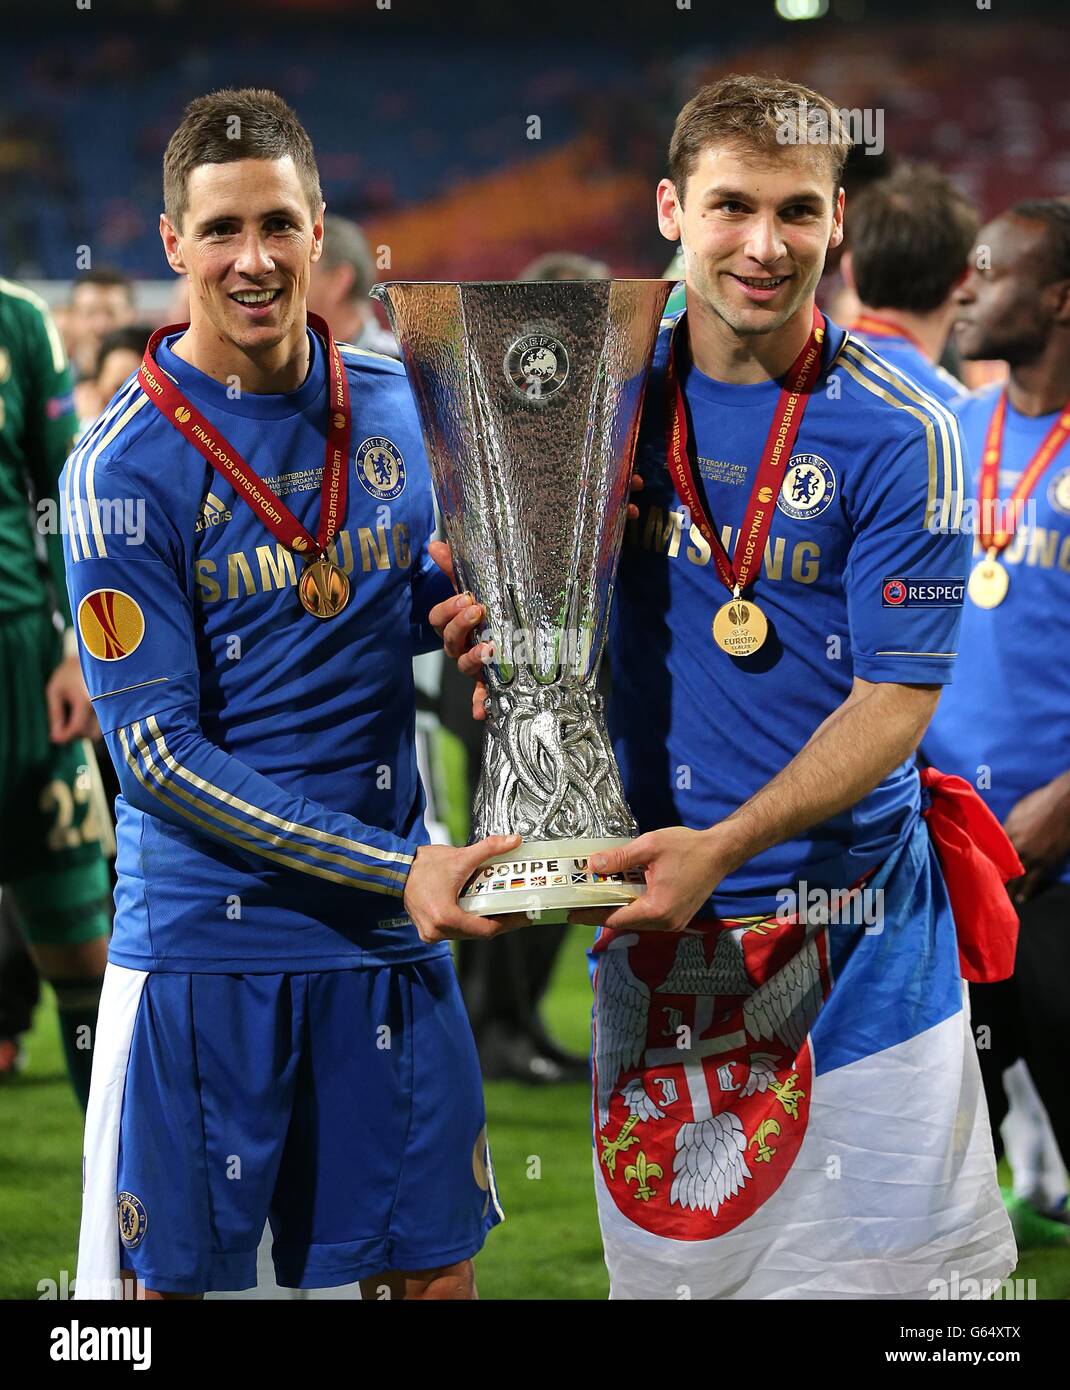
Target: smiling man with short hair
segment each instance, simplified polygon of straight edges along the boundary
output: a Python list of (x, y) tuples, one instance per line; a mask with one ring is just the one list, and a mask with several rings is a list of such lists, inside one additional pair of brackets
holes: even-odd
[[(191, 322), (156, 332), (142, 361), (66, 464), (67, 574), (87, 684), (119, 776), (117, 913), (101, 1007), (86, 1135), (78, 1296), (106, 1295), (122, 1266), (153, 1296), (186, 1297), (255, 1285), (256, 1248), (270, 1217), (278, 1282), (303, 1289), (362, 1282), (368, 1297), (473, 1297), (472, 1257), (500, 1215), (491, 1172), (479, 1068), (444, 937), (474, 924), (456, 906), (456, 892), (483, 857), (510, 850), (517, 840), (499, 836), (463, 850), (428, 846), (415, 753), (412, 654), (429, 646), (428, 605), (449, 588), (426, 555), (434, 524), (428, 469), (410, 394), (399, 364), (334, 341), (327, 323), (305, 313), (310, 271), (321, 250), (323, 205), (312, 147), (295, 114), (271, 91), (221, 91), (191, 103), (166, 152), (161, 234), (170, 267), (189, 277)], [(101, 522), (142, 507), (144, 526), (126, 535)]]
[[(646, 865), (647, 895), (610, 915), (595, 947), (596, 1190), (614, 1294), (626, 1297), (724, 1297), (927, 1298), (950, 1273), (1003, 1277), (1014, 1265), (1014, 1244), (1001, 1209), (947, 895), (925, 824), (914, 751), (953, 668), (968, 542), (956, 529), (962, 501), (962, 445), (949, 412), (815, 309), (826, 253), (841, 240), (845, 197), (838, 183), (848, 140), (833, 106), (818, 93), (773, 79), (735, 76), (701, 91), (679, 115), (657, 201), (661, 232), (683, 243), (687, 309), (661, 333), (636, 461), (646, 485), (626, 540), (609, 641), (615, 691), (610, 723), (630, 802), (644, 834), (594, 868)], [(780, 143), (785, 117), (825, 109), (828, 143)]]
[[(963, 481), (961, 440), (950, 412), (815, 309), (815, 293), (828, 251), (842, 240), (846, 133), (831, 103), (814, 91), (774, 79), (735, 75), (703, 89), (679, 114), (656, 204), (661, 232), (682, 243), (687, 309), (662, 324), (636, 454), (639, 516), (628, 524), (610, 625), (611, 731), (628, 798), (643, 832), (630, 846), (590, 858), (597, 873), (644, 867), (647, 893), (608, 915), (594, 948), (595, 1183), (613, 1297), (931, 1298), (952, 1278), (999, 1280), (1014, 1267), (1015, 1247), (999, 1194), (948, 896), (925, 821), (915, 750), (954, 664), (969, 539), (958, 531)], [(463, 650), (471, 628), (444, 603), (431, 616), (466, 673), (476, 675), (484, 647)], [(815, 107), (826, 113), (824, 143), (782, 139), (796, 111), (802, 137)]]

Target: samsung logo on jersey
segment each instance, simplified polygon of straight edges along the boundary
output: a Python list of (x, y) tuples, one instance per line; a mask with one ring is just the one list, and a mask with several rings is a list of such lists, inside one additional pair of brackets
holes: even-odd
[[(625, 532), (625, 544), (668, 555), (672, 559), (683, 557), (692, 564), (699, 567), (711, 564), (711, 548), (694, 523), (684, 526), (688, 519), (682, 511), (668, 510), (656, 505), (642, 506), (640, 517), (628, 520)], [(807, 539), (788, 544), (783, 536), (766, 541), (762, 564), (762, 574), (771, 581), (781, 581), (787, 574), (794, 583), (811, 584), (819, 580), (821, 548), (815, 541)], [(734, 553), (735, 535), (732, 526), (721, 527), (721, 539), (730, 553)]]
[(949, 608), (962, 607), (965, 589), (964, 579), (938, 578), (934, 579), (890, 578), (882, 582), (882, 606), (886, 608), (915, 607)]
[[(261, 544), (251, 551), (234, 551), (219, 560), (203, 556), (195, 560), (194, 573), (200, 599), (207, 604), (281, 590), (296, 585), (297, 571), (292, 553), (279, 542)], [(409, 530), (405, 523), (397, 523), (389, 531), (384, 527), (356, 529), (355, 536), (347, 529), (341, 530), (327, 552), (328, 557), (351, 576), (358, 567), (364, 574), (393, 568), (408, 569), (412, 560)]]

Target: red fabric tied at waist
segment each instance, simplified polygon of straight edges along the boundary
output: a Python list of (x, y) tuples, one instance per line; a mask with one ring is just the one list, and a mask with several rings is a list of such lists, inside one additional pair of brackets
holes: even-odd
[(1009, 978), (1013, 973), (1019, 921), (1004, 885), (1025, 872), (1014, 847), (998, 821), (968, 781), (930, 767), (921, 770), (921, 785), (930, 794), (931, 805), (923, 812), (946, 883), (956, 927), (962, 977), (971, 983), (991, 983)]

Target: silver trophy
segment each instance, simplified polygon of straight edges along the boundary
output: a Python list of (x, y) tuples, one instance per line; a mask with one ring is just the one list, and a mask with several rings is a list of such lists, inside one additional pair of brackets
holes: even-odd
[(669, 282), (655, 279), (569, 282), (388, 283), (374, 287), (394, 328), (415, 397), (458, 584), (487, 609), (482, 641), (492, 641), (495, 655), (485, 670), (488, 693), (483, 759), (473, 810), (472, 842), (490, 834), (520, 833), (523, 842), (507, 861), (488, 861), (461, 891), (461, 906), (480, 915), (525, 912), (560, 921), (569, 909), (622, 905), (645, 890), (642, 871), (600, 877), (588, 868), (588, 855), (627, 843), (637, 832), (607, 735), (596, 683), (622, 538), (640, 409)]

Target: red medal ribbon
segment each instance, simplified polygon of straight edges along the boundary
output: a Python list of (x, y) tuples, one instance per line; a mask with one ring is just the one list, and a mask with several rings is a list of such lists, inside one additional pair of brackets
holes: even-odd
[(157, 330), (149, 340), (139, 370), (139, 385), (158, 410), (221, 475), (228, 479), (274, 537), (292, 551), (307, 559), (322, 555), (333, 541), (346, 510), (348, 491), (347, 465), (351, 423), (349, 385), (332, 332), (324, 320), (309, 312), (308, 324), (326, 343), (330, 372), (328, 415), (318, 534), (315, 539), (240, 455), (156, 363), (155, 352), (163, 337), (187, 329), (189, 325), (170, 325)]
[(901, 338), (913, 346), (928, 359), (928, 355), (918, 339), (900, 325), (873, 315), (862, 314), (850, 327), (850, 331), (856, 331), (866, 336), (890, 338)]
[(736, 596), (747, 586), (761, 562), (783, 476), (809, 400), (810, 392), (820, 372), (822, 347), (826, 322), (815, 304), (810, 337), (785, 376), (774, 417), (761, 456), (732, 560), (728, 555), (701, 500), (689, 458), (685, 402), (675, 363), (676, 335), (683, 317), (674, 325), (666, 372), (666, 388), (672, 405), (667, 427), (667, 448), (670, 471), (676, 491), (710, 549), (720, 580)]
[(979, 543), (986, 552), (1002, 551), (1012, 540), (1026, 501), (1031, 495), (1040, 476), (1070, 435), (1070, 402), (1062, 411), (1019, 478), (1008, 500), (1009, 529), (989, 527), (989, 522), (994, 520), (996, 507), (999, 502), (998, 479), (1006, 411), (1007, 393), (1005, 388), (1000, 395), (986, 431), (979, 480), (980, 522)]

